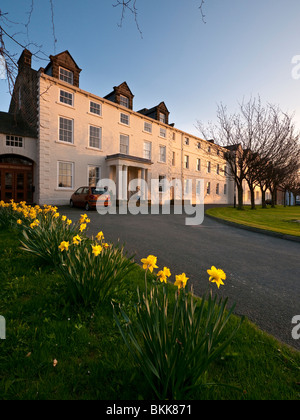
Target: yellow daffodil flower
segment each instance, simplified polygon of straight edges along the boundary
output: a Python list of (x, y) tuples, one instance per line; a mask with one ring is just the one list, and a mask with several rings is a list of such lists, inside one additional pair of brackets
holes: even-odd
[(101, 231), (96, 235), (96, 239), (100, 241), (103, 239), (104, 239), (104, 235), (102, 231)]
[(81, 224), (79, 229), (81, 233), (82, 232), (84, 232), (82, 231), (86, 229), (86, 224), (84, 223), (82, 224)]
[(141, 261), (143, 264), (143, 269), (147, 270), (148, 268), (151, 273), (152, 273), (154, 268), (158, 268), (157, 264), (156, 266), (157, 261), (157, 257), (153, 256), (154, 255), (149, 255), (146, 259), (142, 259)]
[(178, 287), (178, 289), (183, 288), (185, 288), (187, 281), (189, 278), (186, 277), (185, 273), (180, 274), (182, 275), (176, 275), (176, 280), (174, 284), (174, 285)]
[(70, 245), (70, 243), (65, 241), (64, 241), (60, 243), (59, 250), (60, 248), (61, 252), (66, 251), (68, 251), (68, 249)]
[(209, 275), (209, 281), (213, 283), (216, 283), (218, 288), (221, 286), (219, 285), (224, 285), (223, 281), (221, 280), (226, 280), (226, 275), (224, 271), (213, 266), (212, 266), (210, 270), (206, 270)]
[(92, 249), (93, 249), (92, 253), (96, 256), (97, 256), (101, 253), (102, 249), (103, 248), (99, 245), (97, 245), (93, 246), (92, 244)]
[(73, 244), (75, 245), (79, 245), (81, 243), (81, 239), (79, 235), (75, 235), (77, 236), (73, 237)]
[(170, 270), (166, 267), (164, 267), (164, 269), (158, 272), (157, 276), (161, 282), (163, 282), (167, 283), (167, 278), (171, 276), (171, 274)]
[(22, 220), (18, 219), (17, 222), (17, 224), (21, 225), (22, 224)]

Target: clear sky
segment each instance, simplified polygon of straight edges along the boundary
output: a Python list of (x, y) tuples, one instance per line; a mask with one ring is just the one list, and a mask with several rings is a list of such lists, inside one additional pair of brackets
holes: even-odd
[[(56, 43), (54, 41), (49, 0), (35, 0), (27, 37), (26, 29), (21, 25), (11, 28), (11, 32), (24, 31), (17, 38), (26, 44), (27, 39), (40, 45), (47, 57), (68, 50), (82, 70), (80, 84), (82, 89), (103, 97), (111, 91), (114, 86), (126, 81), (134, 95), (134, 110), (152, 107), (164, 100), (170, 112), (170, 120), (178, 128), (200, 136), (195, 126), (198, 119), (204, 122), (215, 121), (217, 103), (223, 102), (233, 112), (238, 101), (259, 95), (263, 101), (278, 104), (282, 110), (295, 111), (295, 120), (300, 129), (300, 79), (292, 78), (292, 58), (300, 54), (300, 0), (205, 0), (204, 9), (206, 24), (202, 22), (199, 6), (202, 0), (136, 0), (138, 11), (138, 20), (142, 33), (142, 39), (131, 14), (127, 13), (122, 28), (118, 27), (122, 9), (111, 6), (116, 0), (53, 0)], [(9, 13), (8, 17), (14, 22), (27, 22), (31, 0), (1, 0), (0, 10)], [(10, 99), (6, 82), (0, 79), (0, 111), (7, 111)], [(47, 61), (33, 59), (33, 66), (36, 70), (47, 65)], [(19, 57), (22, 48), (11, 44), (13, 50)]]

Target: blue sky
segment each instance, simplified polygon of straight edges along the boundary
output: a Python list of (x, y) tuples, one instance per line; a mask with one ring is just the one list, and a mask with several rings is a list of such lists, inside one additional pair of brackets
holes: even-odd
[[(127, 13), (122, 28), (118, 27), (122, 9), (111, 6), (116, 0), (75, 0), (53, 0), (56, 43), (54, 48), (49, 0), (35, 1), (28, 33), (28, 38), (39, 45), (43, 45), (42, 49), (46, 56), (68, 50), (82, 70), (79, 87), (103, 97), (115, 86), (126, 80), (134, 95), (134, 110), (152, 107), (164, 100), (170, 112), (170, 122), (174, 122), (176, 127), (196, 135), (200, 135), (195, 126), (198, 119), (204, 122), (215, 121), (217, 104), (223, 103), (233, 112), (238, 101), (259, 95), (263, 101), (278, 104), (283, 111), (295, 112), (295, 121), (300, 129), (300, 79), (292, 78), (292, 58), (300, 54), (300, 0), (205, 0), (204, 9), (207, 24), (202, 23), (199, 7), (201, 0), (137, 0), (138, 18), (143, 37), (139, 34), (132, 16)], [(1, 10), (8, 13), (11, 20), (19, 22), (27, 21), (31, 0), (1, 0)], [(0, 80), (0, 111), (7, 111), (10, 99), (5, 80)], [(36, 69), (46, 66), (47, 62), (34, 59), (32, 66)], [(20, 24), (17, 29), (25, 33), (19, 35), (20, 42), (27, 42), (27, 34)], [(23, 49), (12, 44), (13, 51), (19, 56)], [(12, 27), (12, 32), (17, 32), (16, 28)]]

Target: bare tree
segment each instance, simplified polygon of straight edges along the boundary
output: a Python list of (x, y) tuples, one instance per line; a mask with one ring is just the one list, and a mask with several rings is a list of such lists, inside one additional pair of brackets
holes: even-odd
[(251, 194), (251, 207), (255, 209), (255, 201), (254, 192), (255, 186), (260, 185), (263, 199), (263, 208), (265, 204), (265, 194), (268, 188), (272, 195), (272, 204), (275, 205), (276, 199), (276, 192), (288, 175), (295, 162), (299, 160), (299, 133), (296, 132), (292, 115), (283, 112), (276, 106), (269, 104), (263, 105), (259, 97), (239, 104), (239, 112), (230, 115), (224, 105), (219, 105), (217, 109), (217, 123), (204, 126), (202, 122), (198, 122), (198, 128), (206, 140), (213, 137), (217, 142), (228, 150), (224, 156), (228, 163), (238, 191), (238, 208), (243, 209), (243, 182), (247, 181)]

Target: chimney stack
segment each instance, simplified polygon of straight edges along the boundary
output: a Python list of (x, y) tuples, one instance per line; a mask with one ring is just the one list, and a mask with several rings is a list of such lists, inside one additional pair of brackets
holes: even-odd
[(24, 50), (21, 55), (19, 59), (18, 64), (19, 71), (24, 68), (26, 67), (31, 68), (32, 58), (32, 54), (29, 50), (25, 49)]

